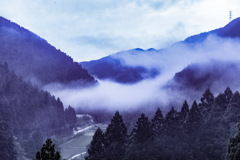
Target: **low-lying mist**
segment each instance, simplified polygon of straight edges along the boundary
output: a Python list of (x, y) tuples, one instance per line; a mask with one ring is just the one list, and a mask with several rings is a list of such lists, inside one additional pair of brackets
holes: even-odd
[[(149, 79), (133, 84), (122, 84), (114, 82), (110, 80), (100, 80), (98, 85), (86, 88), (58, 88), (50, 86), (46, 86), (45, 89), (48, 90), (56, 96), (60, 97), (65, 106), (71, 105), (72, 106), (84, 110), (127, 111), (136, 110), (141, 107), (153, 108), (158, 107), (165, 108), (174, 105), (181, 105), (185, 99), (189, 101), (190, 106), (194, 98), (199, 99), (204, 90), (200, 90), (195, 93), (195, 91), (190, 89), (187, 93), (188, 87), (186, 85), (183, 93), (179, 88), (171, 88), (172, 80), (175, 84), (179, 82), (173, 80), (175, 74), (181, 71), (188, 66), (196, 63), (199, 64), (211, 64), (219, 62), (223, 63), (233, 63), (237, 65), (240, 64), (240, 41), (237, 39), (225, 39), (214, 36), (209, 36), (203, 43), (191, 44), (181, 43), (175, 44), (168, 48), (162, 50), (137, 54), (127, 54), (127, 53), (115, 55), (115, 58), (119, 58), (122, 62), (129, 66), (143, 66), (147, 68), (158, 68), (160, 71), (160, 75), (153, 79)], [(211, 90), (218, 91), (217, 88), (226, 88), (229, 82), (225, 86), (224, 79), (212, 79), (214, 86), (208, 86)], [(209, 69), (206, 67), (202, 70), (196, 70), (196, 75), (202, 75), (199, 73)], [(238, 80), (233, 77), (232, 81), (237, 83)], [(229, 73), (232, 70), (229, 67)], [(225, 68), (224, 72), (228, 72)], [(233, 88), (234, 90), (239, 88)], [(179, 106), (174, 106), (178, 108)]]

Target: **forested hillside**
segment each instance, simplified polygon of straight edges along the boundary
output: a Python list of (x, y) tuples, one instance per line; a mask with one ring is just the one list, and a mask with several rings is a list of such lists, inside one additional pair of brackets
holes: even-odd
[[(95, 134), (88, 150), (88, 155), (85, 160), (102, 159), (109, 159), (120, 160), (124, 159), (139, 160), (224, 160), (225, 158), (228, 160), (237, 160), (240, 156), (240, 139), (239, 141), (240, 130), (237, 131), (238, 125), (240, 121), (240, 95), (237, 90), (234, 94), (229, 87), (224, 92), (215, 97), (208, 88), (202, 96), (199, 103), (195, 100), (190, 108), (186, 100), (179, 111), (175, 110), (173, 106), (168, 113), (164, 116), (159, 108), (150, 120), (144, 113), (139, 117), (134, 128), (128, 128), (128, 131), (121, 115), (117, 111), (104, 134), (99, 128), (95, 133)], [(234, 137), (237, 132), (238, 134)]]
[(102, 80), (104, 79), (111, 80), (115, 81), (119, 83), (128, 83), (128, 84), (140, 82), (141, 80), (154, 78), (161, 72), (156, 69), (157, 68), (151, 67), (153, 68), (148, 68), (144, 66), (138, 65), (140, 66), (132, 66), (125, 64), (124, 60), (123, 60), (117, 56), (128, 55), (136, 55), (134, 56), (148, 54), (147, 52), (157, 52), (157, 50), (143, 50), (138, 48), (132, 50), (120, 52), (106, 57), (104, 57), (98, 60), (94, 60), (87, 62), (81, 62), (82, 67), (87, 69), (91, 75), (93, 75)]
[[(59, 98), (56, 98), (49, 93), (45, 91), (40, 90), (32, 86), (30, 82), (26, 82), (20, 77), (16, 75), (13, 71), (9, 70), (7, 63), (0, 63), (0, 127), (1, 127), (0, 131), (1, 146), (8, 144), (6, 148), (0, 150), (0, 159), (10, 159), (3, 156), (9, 156), (9, 154), (15, 151), (15, 155), (18, 157), (24, 156), (32, 158), (35, 157), (36, 152), (42, 144), (46, 137), (50, 136), (55, 135), (55, 137), (61, 136), (68, 133), (72, 131), (72, 129), (76, 122), (76, 114), (74, 109), (71, 106), (64, 110), (63, 105)], [(15, 156), (12, 153), (11, 156)], [(14, 142), (15, 146), (12, 145)], [(11, 137), (14, 136), (15, 138)]]
[(87, 70), (83, 69), (78, 63), (74, 62), (72, 58), (68, 56), (64, 53), (52, 46), (45, 40), (41, 38), (35, 34), (4, 18), (0, 16), (0, 54), (1, 62), (7, 62), (10, 69), (15, 70), (16, 74), (22, 76), (26, 80), (31, 80), (34, 84), (43, 85), (56, 82), (61, 83), (75, 83), (79, 84), (94, 83), (94, 78), (88, 74)]

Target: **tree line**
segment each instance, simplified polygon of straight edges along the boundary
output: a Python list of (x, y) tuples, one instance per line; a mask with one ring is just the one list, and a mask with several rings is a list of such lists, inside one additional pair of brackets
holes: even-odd
[(189, 108), (189, 104), (185, 101), (182, 106), (180, 111), (178, 111), (172, 107), (164, 117), (159, 107), (151, 120), (145, 114), (141, 114), (137, 120), (134, 128), (129, 132), (122, 117), (119, 112), (116, 112), (104, 133), (99, 127), (95, 133), (88, 149), (88, 154), (85, 159), (89, 160), (171, 160), (239, 160), (240, 158), (240, 127), (237, 126), (240, 121), (240, 95), (237, 90), (234, 94), (229, 87), (222, 93), (221, 93), (216, 97), (211, 93), (210, 89), (207, 89), (202, 96), (198, 104), (196, 100)]
[(0, 159), (17, 159), (15, 158), (23, 156), (34, 159), (36, 153), (41, 147), (45, 138), (53, 136), (57, 137), (69, 134), (72, 130), (76, 123), (76, 114), (74, 109), (70, 106), (68, 108), (64, 109), (63, 105), (60, 99), (53, 96), (48, 92), (39, 89), (33, 86), (30, 82), (26, 82), (20, 77), (16, 75), (13, 71), (9, 70), (7, 63), (0, 63), (0, 141), (0, 146), (2, 146), (0, 152)]

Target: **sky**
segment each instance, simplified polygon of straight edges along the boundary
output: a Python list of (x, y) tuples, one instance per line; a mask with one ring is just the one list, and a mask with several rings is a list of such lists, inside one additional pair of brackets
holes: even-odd
[(15, 22), (40, 36), (48, 41), (52, 45), (71, 56), (76, 62), (87, 61), (100, 58), (120, 51), (136, 48), (144, 48), (142, 49), (154, 48), (158, 49), (166, 47), (175, 42), (183, 40), (189, 36), (221, 27), (225, 26), (229, 21), (229, 11), (231, 10), (233, 19), (240, 16), (240, 0), (146, 0), (123, 0), (119, 1), (113, 0), (6, 0), (0, 0), (0, 15)]

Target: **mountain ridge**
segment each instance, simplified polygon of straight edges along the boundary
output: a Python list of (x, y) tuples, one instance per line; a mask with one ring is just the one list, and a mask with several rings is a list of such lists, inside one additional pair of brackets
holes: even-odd
[(236, 29), (240, 27), (240, 17), (237, 18), (233, 20), (223, 27), (206, 32), (205, 32), (191, 36), (187, 38), (183, 41), (181, 42), (186, 43), (192, 43), (201, 42), (205, 40), (209, 35), (213, 35), (225, 38), (239, 38), (240, 36), (240, 30), (238, 30)]
[(92, 76), (88, 74), (87, 70), (83, 69), (82, 66), (75, 62), (74, 62), (72, 58), (50, 44), (44, 39), (32, 32), (11, 21), (4, 18), (0, 16), (0, 53), (1, 61), (8, 63), (9, 67), (15, 71), (17, 75), (22, 76), (25, 80), (29, 80), (36, 84), (44, 85), (54, 83), (68, 84), (77, 82), (80, 86), (84, 83), (94, 83), (96, 82)]
[[(168, 50), (173, 48), (178, 45), (182, 45), (183, 44), (189, 46), (205, 41), (210, 35), (219, 37), (224, 38), (240, 38), (240, 30), (237, 28), (240, 28), (240, 18), (236, 18), (229, 23), (223, 27), (207, 32), (205, 32), (191, 36), (182, 41), (174, 43), (170, 47), (161, 49), (157, 49), (151, 48), (144, 50), (140, 48), (137, 48), (129, 50), (116, 53), (99, 59), (86, 62), (80, 62), (81, 65), (88, 70), (90, 74), (100, 79), (109, 79), (115, 81), (119, 83), (136, 83), (141, 81), (145, 79), (154, 78), (162, 73), (158, 72), (158, 68), (153, 67), (151, 68), (144, 66), (139, 63), (139, 65), (130, 65), (126, 63), (126, 57), (130, 55), (135, 55), (130, 58), (137, 58), (138, 55), (159, 54), (163, 51), (169, 52)], [(133, 75), (134, 78), (119, 79), (118, 77), (123, 75), (130, 77)], [(112, 73), (107, 73), (105, 72), (112, 69)], [(129, 74), (125, 73), (129, 71)]]

